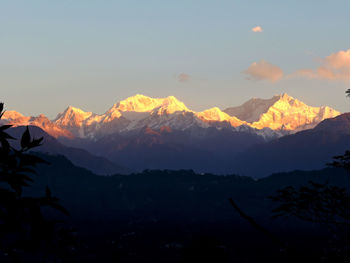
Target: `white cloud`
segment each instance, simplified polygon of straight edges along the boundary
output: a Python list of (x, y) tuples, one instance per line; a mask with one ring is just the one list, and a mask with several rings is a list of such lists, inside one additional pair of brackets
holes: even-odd
[(279, 80), (283, 77), (283, 72), (279, 67), (272, 64), (263, 60), (260, 60), (262, 61), (252, 63), (248, 69), (243, 72), (244, 73), (248, 75), (250, 79), (259, 80), (268, 80), (272, 82), (275, 82)]
[(350, 48), (346, 51), (341, 51), (334, 53), (321, 60), (321, 64), (315, 69), (305, 69), (299, 70), (291, 75), (293, 76), (304, 77), (314, 79), (340, 80), (343, 81), (350, 81)]
[(252, 32), (259, 33), (263, 32), (263, 30), (261, 26), (255, 26), (257, 27), (253, 27), (251, 30)]
[(332, 67), (336, 69), (339, 69), (350, 68), (350, 49), (346, 50), (348, 51), (341, 51), (334, 53), (325, 58), (327, 64)]

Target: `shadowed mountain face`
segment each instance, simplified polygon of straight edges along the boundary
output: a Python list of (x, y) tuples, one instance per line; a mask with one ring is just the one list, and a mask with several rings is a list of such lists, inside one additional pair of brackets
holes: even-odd
[(295, 134), (286, 136), (264, 144), (254, 146), (244, 153), (236, 157), (232, 163), (238, 173), (243, 175), (247, 175), (255, 177), (263, 177), (275, 172), (288, 171), (299, 169), (309, 170), (322, 168), (331, 161), (334, 156), (343, 154), (346, 150), (350, 149), (350, 113), (346, 113), (334, 118), (325, 120), (313, 129), (299, 132)]
[(235, 107), (231, 107), (224, 110), (224, 112), (230, 115), (231, 116), (235, 116), (240, 119), (251, 123), (258, 121), (261, 115), (267, 112), (270, 107), (280, 99), (280, 96), (275, 96), (270, 99), (261, 99), (255, 98), (251, 99), (240, 106)]
[[(65, 146), (59, 142), (53, 137), (49, 135), (44, 131), (38, 127), (34, 126), (30, 126), (30, 132), (32, 137), (37, 138), (44, 137), (43, 145), (36, 149), (36, 151), (43, 152), (56, 155), (62, 155), (66, 157), (70, 160), (76, 165), (87, 169), (97, 174), (101, 175), (122, 174), (126, 174), (131, 172), (129, 169), (122, 167), (103, 157), (99, 157), (92, 154), (82, 149), (69, 147)], [(19, 127), (15, 127), (8, 130), (10, 135), (11, 135), (15, 138), (20, 138), (24, 131), (26, 127), (20, 126)], [(13, 142), (13, 146), (17, 147), (19, 143), (19, 139)]]
[(168, 127), (162, 127), (158, 131), (147, 127), (133, 133), (108, 135), (96, 141), (84, 140), (62, 140), (63, 143), (83, 148), (92, 153), (108, 158), (113, 161), (128, 167), (139, 170), (150, 169), (193, 169), (199, 172), (211, 172), (220, 174), (233, 172), (232, 158), (254, 144), (263, 143), (265, 139), (253, 133), (243, 132), (234, 132), (228, 128), (222, 128), (219, 130), (215, 128), (198, 128), (185, 131), (173, 130)]

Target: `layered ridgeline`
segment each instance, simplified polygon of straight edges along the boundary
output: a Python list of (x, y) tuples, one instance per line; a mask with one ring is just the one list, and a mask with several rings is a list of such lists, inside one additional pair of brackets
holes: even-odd
[[(184, 103), (171, 96), (164, 98), (152, 98), (141, 95), (130, 97), (115, 104), (103, 114), (95, 114), (71, 106), (51, 121), (43, 115), (36, 117), (26, 117), (14, 111), (5, 112), (3, 120), (16, 126), (31, 125), (39, 127), (68, 148), (45, 142), (46, 146), (43, 151), (55, 154), (63, 154), (76, 164), (102, 174), (121, 173), (123, 166), (135, 171), (141, 171), (145, 169), (192, 169), (198, 172), (209, 172), (217, 174), (235, 173), (260, 177), (276, 172), (297, 169), (320, 169), (331, 160), (332, 156), (341, 154), (350, 147), (348, 143), (348, 133), (334, 132), (336, 127), (347, 127), (347, 122), (342, 121), (346, 115), (328, 107), (312, 107), (284, 93), (269, 99), (252, 99), (240, 106), (221, 110), (216, 107), (200, 112), (191, 111)], [(333, 123), (320, 131), (320, 127), (325, 127), (325, 123)], [(78, 154), (77, 148), (86, 151)]]
[(223, 111), (216, 107), (200, 112), (196, 112), (187, 108), (184, 103), (172, 96), (165, 98), (153, 98), (138, 94), (115, 104), (103, 114), (99, 115), (91, 112), (87, 112), (71, 106), (57, 116), (55, 120), (50, 120), (43, 115), (36, 117), (28, 117), (14, 111), (6, 111), (2, 120), (15, 126), (30, 125), (37, 126), (41, 128), (53, 137), (80, 138), (91, 138), (95, 139), (116, 133), (121, 134), (140, 131), (146, 127), (159, 131), (166, 129), (182, 131), (194, 130), (213, 127), (217, 129), (227, 128), (233, 131), (254, 133), (267, 139), (278, 137), (284, 134), (312, 128), (325, 119), (339, 116), (339, 112), (327, 106), (319, 107), (312, 107), (286, 94), (275, 96), (270, 99), (252, 99), (240, 106), (228, 108)]

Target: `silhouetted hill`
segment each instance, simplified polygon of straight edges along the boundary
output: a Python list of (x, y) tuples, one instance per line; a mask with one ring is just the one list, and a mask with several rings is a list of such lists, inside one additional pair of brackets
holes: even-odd
[(89, 152), (97, 154), (127, 167), (141, 171), (145, 169), (192, 169), (198, 172), (210, 172), (218, 174), (223, 174), (232, 173), (233, 169), (232, 162), (232, 157), (237, 154), (243, 152), (248, 148), (255, 144), (264, 142), (264, 138), (253, 133), (233, 131), (227, 127), (223, 127), (219, 130), (215, 128), (197, 128), (185, 131), (175, 130), (164, 127), (160, 130), (156, 130), (146, 127), (140, 130), (123, 134), (117, 133), (106, 136), (96, 141), (76, 139), (72, 140), (62, 140), (63, 143), (88, 150)]
[[(70, 212), (72, 217), (65, 219), (75, 226), (79, 241), (75, 248), (76, 259), (86, 262), (95, 262), (99, 260), (110, 262), (110, 258), (117, 255), (121, 262), (138, 262), (142, 261), (165, 262), (170, 257), (176, 262), (186, 262), (181, 257), (192, 258), (188, 253), (199, 253), (192, 250), (193, 246), (206, 247), (210, 250), (220, 248), (220, 255), (226, 255), (231, 262), (255, 262), (261, 257), (268, 257), (273, 262), (279, 262), (278, 257), (280, 251), (263, 235), (254, 229), (234, 211), (228, 201), (231, 196), (244, 211), (281, 238), (311, 253), (326, 243), (329, 238), (326, 229), (291, 219), (285, 220), (271, 220), (271, 209), (275, 206), (267, 197), (285, 186), (306, 184), (310, 180), (323, 183), (327, 182), (350, 189), (350, 181), (347, 173), (341, 169), (326, 169), (319, 171), (282, 173), (258, 180), (233, 175), (229, 176), (218, 176), (210, 174), (197, 174), (190, 170), (168, 171), (147, 171), (137, 174), (105, 177), (97, 176), (86, 170), (75, 166), (63, 156), (39, 155), (48, 161), (52, 165), (39, 165), (34, 186), (27, 190), (26, 195), (40, 195), (44, 186), (49, 185), (53, 193)], [(199, 255), (204, 255), (202, 250)]]
[(331, 119), (327, 119), (323, 121), (313, 129), (302, 131), (295, 134), (286, 136), (267, 143), (254, 146), (250, 149), (236, 158), (232, 163), (235, 167), (235, 171), (242, 175), (246, 175), (256, 177), (262, 177), (267, 176), (272, 173), (283, 171), (290, 171), (298, 169), (305, 170), (311, 170), (324, 168), (326, 164), (332, 161), (332, 157), (343, 154), (346, 150), (350, 149), (350, 112)]
[[(213, 208), (222, 210), (222, 206), (230, 196), (240, 199), (245, 203), (244, 198), (257, 198), (256, 202), (260, 203), (259, 198), (272, 194), (277, 190), (290, 185), (296, 186), (304, 184), (311, 180), (317, 182), (327, 182), (345, 187), (350, 187), (350, 181), (346, 170), (331, 168), (315, 171), (297, 171), (286, 173), (279, 173), (257, 180), (244, 176), (231, 175), (225, 176), (219, 176), (211, 174), (198, 174), (191, 170), (147, 170), (143, 172), (129, 175), (115, 175), (107, 177), (98, 176), (87, 170), (76, 166), (63, 156), (39, 155), (51, 164), (38, 166), (38, 176), (34, 178), (37, 184), (49, 185), (54, 193), (70, 205), (74, 204), (72, 211), (80, 216), (85, 217), (78, 210), (84, 208), (87, 212), (93, 210), (96, 217), (104, 217), (104, 213), (110, 212), (113, 207), (121, 211), (128, 211), (132, 213), (136, 211), (150, 212), (154, 209), (163, 214), (183, 212), (196, 213), (200, 211), (207, 213), (213, 213)], [(224, 218), (215, 214), (208, 215), (200, 220), (206, 220), (210, 217)], [(111, 213), (110, 217), (119, 217), (117, 210), (115, 214)], [(231, 207), (225, 207), (230, 211)], [(178, 213), (177, 218), (182, 217)], [(39, 189), (44, 189), (41, 185)]]
[[(65, 146), (59, 142), (53, 137), (48, 134), (40, 128), (36, 126), (30, 126), (30, 131), (31, 135), (36, 138), (44, 137), (43, 145), (38, 148), (37, 147), (37, 151), (44, 152), (57, 155), (64, 155), (76, 165), (88, 169), (97, 174), (104, 175), (108, 175), (118, 173), (122, 174), (126, 174), (132, 171), (124, 167), (120, 166), (109, 160), (105, 158), (94, 155), (82, 149), (70, 147)], [(24, 131), (26, 127), (22, 126), (10, 128), (9, 130), (9, 134), (16, 138), (20, 138)], [(13, 142), (14, 144), (18, 144), (19, 140)]]

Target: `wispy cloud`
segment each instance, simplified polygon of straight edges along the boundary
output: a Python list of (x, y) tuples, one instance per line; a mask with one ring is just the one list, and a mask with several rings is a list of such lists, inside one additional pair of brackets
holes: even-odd
[(336, 69), (350, 68), (350, 49), (346, 50), (348, 51), (341, 51), (334, 53), (330, 55), (325, 59), (328, 65), (329, 65)]
[(261, 26), (255, 26), (257, 27), (253, 27), (251, 30), (252, 32), (259, 33), (263, 32), (263, 30)]
[(339, 51), (328, 56), (320, 60), (320, 65), (315, 69), (302, 69), (297, 71), (290, 76), (295, 77), (304, 77), (312, 79), (324, 79), (331, 80), (350, 81), (350, 48), (346, 51)]
[(191, 79), (191, 75), (190, 75), (186, 73), (180, 73), (180, 74), (176, 76), (177, 81), (182, 82), (186, 82), (190, 80)]
[(262, 61), (252, 63), (249, 67), (248, 69), (243, 72), (249, 76), (249, 79), (258, 80), (268, 80), (272, 82), (275, 82), (279, 80), (283, 77), (283, 72), (281, 68), (263, 60), (260, 60)]

